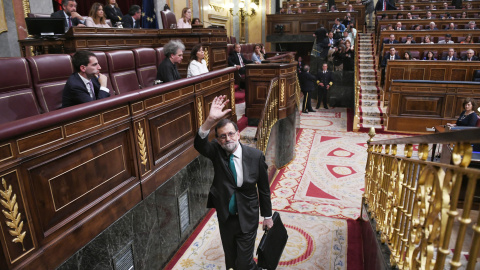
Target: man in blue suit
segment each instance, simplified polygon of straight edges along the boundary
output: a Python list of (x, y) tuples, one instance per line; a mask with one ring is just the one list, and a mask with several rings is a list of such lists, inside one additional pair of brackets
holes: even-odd
[(141, 8), (140, 6), (136, 5), (132, 5), (129, 10), (127, 14), (123, 16), (122, 20), (123, 28), (140, 28)]
[(448, 53), (445, 57), (442, 58), (442, 60), (452, 61), (459, 60), (456, 56), (455, 58), (455, 52), (453, 48), (449, 48)]
[(78, 51), (72, 56), (72, 61), (75, 72), (69, 78), (64, 86), (62, 98), (62, 106), (63, 108), (92, 101), (98, 99), (109, 97), (110, 93), (107, 87), (107, 77), (99, 72), (101, 68), (95, 55), (89, 51)]
[(76, 11), (77, 4), (75, 0), (62, 0), (62, 4), (63, 10), (59, 10), (51, 14), (52, 19), (53, 18), (64, 18), (65, 20), (64, 24), (65, 28), (65, 33), (69, 28), (73, 26), (85, 26), (84, 23), (83, 19)]
[(325, 109), (328, 109), (328, 91), (330, 88), (333, 81), (332, 76), (332, 72), (328, 71), (328, 64), (324, 63), (322, 67), (322, 69), (317, 72), (318, 85), (319, 85), (318, 89), (318, 93), (316, 109), (319, 109), (321, 101), (322, 102)]

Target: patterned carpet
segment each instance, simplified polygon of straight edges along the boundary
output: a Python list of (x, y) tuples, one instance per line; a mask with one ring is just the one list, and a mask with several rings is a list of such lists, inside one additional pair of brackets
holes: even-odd
[[(300, 120), (300, 127), (302, 128), (317, 129), (328, 130), (343, 131), (347, 131), (347, 117), (346, 108), (331, 108), (327, 110), (325, 109), (317, 109), (315, 113), (302, 114)], [(311, 101), (314, 103), (316, 101)]]
[[(289, 238), (281, 259), (280, 263), (277, 269), (296, 269), (300, 270), (331, 269), (339, 270), (346, 269), (347, 235), (347, 222), (344, 220), (333, 219), (324, 217), (281, 212), (280, 214), (283, 222), (288, 232)], [(224, 256), (218, 228), (217, 214), (213, 214), (208, 220), (201, 230), (196, 232), (196, 237), (183, 254), (175, 265), (165, 269), (225, 269)], [(264, 233), (259, 225), (255, 247), (258, 247), (258, 243)]]

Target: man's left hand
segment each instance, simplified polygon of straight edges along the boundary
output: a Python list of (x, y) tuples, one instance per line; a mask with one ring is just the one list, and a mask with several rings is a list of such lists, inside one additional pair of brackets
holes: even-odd
[(270, 217), (270, 219), (264, 219), (263, 224), (264, 231), (266, 229), (269, 229), (273, 227), (273, 221)]

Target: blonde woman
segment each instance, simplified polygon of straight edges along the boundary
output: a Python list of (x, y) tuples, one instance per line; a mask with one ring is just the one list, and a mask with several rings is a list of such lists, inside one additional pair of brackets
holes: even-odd
[(85, 20), (85, 25), (88, 27), (109, 28), (111, 27), (106, 23), (106, 20), (103, 9), (103, 5), (101, 3), (95, 2), (92, 6), (89, 13), (89, 17)]
[(182, 16), (177, 22), (177, 28), (192, 28), (191, 23), (192, 13), (190, 8), (186, 7), (182, 9)]

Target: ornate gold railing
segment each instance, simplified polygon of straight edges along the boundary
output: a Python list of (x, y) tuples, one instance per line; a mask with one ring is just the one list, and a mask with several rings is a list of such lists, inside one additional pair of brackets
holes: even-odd
[(278, 108), (279, 104), (278, 97), (278, 77), (271, 80), (269, 89), (264, 108), (262, 112), (255, 137), (257, 141), (256, 144), (257, 149), (261, 150), (265, 154), (271, 130), (273, 126), (278, 120)]
[[(383, 243), (387, 244), (391, 252), (390, 263), (401, 269), (455, 269), (461, 268), (474, 270), (480, 246), (480, 216), (473, 208), (474, 204), (475, 187), (480, 178), (480, 170), (467, 168), (472, 160), (472, 143), (480, 143), (480, 129), (475, 129), (374, 142), (370, 140), (375, 136), (373, 128), (369, 134), (371, 138), (368, 143), (368, 155), (366, 167), (364, 200), (371, 218), (375, 219)], [(443, 144), (442, 158), (448, 155), (451, 148), (451, 160), (449, 164), (427, 161), (430, 143)], [(466, 190), (463, 200), (463, 210), (458, 210), (460, 190)], [(397, 152), (404, 144), (404, 155)], [(467, 262), (464, 255), (467, 251), (470, 255)], [(414, 144), (418, 144), (418, 150), (414, 151)], [(478, 203), (474, 209), (478, 211)]]
[(359, 42), (360, 40), (358, 32), (355, 38), (354, 50), (355, 52), (355, 59), (354, 68), (355, 66), (354, 88), (355, 94), (354, 115), (353, 130), (356, 131), (358, 130), (359, 118), (359, 102), (360, 86), (359, 75), (360, 71), (359, 62), (359, 57), (360, 53), (358, 49), (359, 47)]

